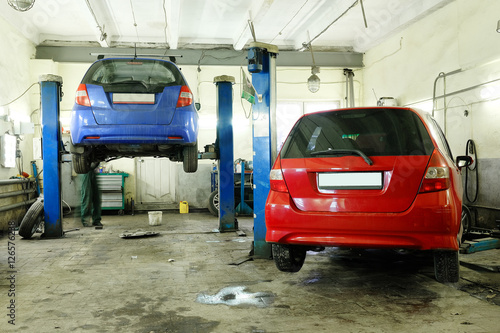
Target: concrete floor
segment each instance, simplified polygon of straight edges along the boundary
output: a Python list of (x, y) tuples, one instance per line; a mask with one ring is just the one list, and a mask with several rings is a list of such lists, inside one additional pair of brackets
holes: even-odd
[[(2, 274), (0, 285), (1, 302), (0, 331), (45, 332), (341, 332), (500, 332), (500, 274), (462, 267), (462, 280), (456, 284), (444, 285), (434, 281), (432, 258), (425, 254), (404, 254), (391, 251), (370, 251), (331, 249), (315, 254), (309, 252), (302, 271), (292, 274), (279, 272), (270, 260), (247, 261), (237, 265), (248, 255), (253, 239), (251, 218), (239, 218), (240, 228), (248, 234), (242, 238), (233, 233), (215, 233), (219, 221), (208, 213), (177, 214), (164, 212), (162, 226), (148, 226), (148, 214), (129, 216), (107, 215), (103, 217), (104, 230), (85, 228), (68, 233), (61, 239), (41, 239), (38, 234), (31, 240), (15, 238), (15, 297), (8, 296), (11, 285), (8, 271), (7, 234), (1, 237), (0, 265)], [(157, 231), (161, 235), (146, 238), (122, 239), (119, 234), (137, 229)], [(11, 298), (15, 300), (15, 326), (8, 323), (9, 306)], [(77, 218), (64, 218), (64, 230), (79, 227)], [(486, 251), (491, 258), (499, 258), (500, 250)]]

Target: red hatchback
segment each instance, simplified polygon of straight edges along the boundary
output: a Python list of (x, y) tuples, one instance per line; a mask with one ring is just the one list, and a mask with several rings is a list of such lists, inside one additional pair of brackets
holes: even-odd
[(445, 137), (435, 120), (430, 115), (408, 108), (391, 108), (372, 107), (333, 110), (304, 115), (296, 123), (286, 140), (270, 174), (271, 190), (266, 203), (266, 241), (272, 243), (273, 256), (277, 267), (282, 271), (295, 272), (300, 270), (304, 262), (307, 250), (320, 247), (349, 247), (433, 250), (436, 279), (442, 282), (457, 282), (459, 277), (458, 249), (461, 237), (462, 185), (459, 169), (472, 163), (470, 157), (460, 156), (454, 161)]

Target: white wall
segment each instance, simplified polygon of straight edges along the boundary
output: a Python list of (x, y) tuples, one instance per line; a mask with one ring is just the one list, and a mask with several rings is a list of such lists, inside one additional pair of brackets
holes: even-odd
[[(30, 76), (29, 59), (34, 55), (35, 49), (33, 44), (23, 37), (9, 24), (0, 18), (0, 45), (3, 51), (1, 56), (0, 65), (0, 105), (4, 105), (19, 97), (31, 84), (38, 81), (32, 81)], [(30, 97), (33, 92), (39, 91), (38, 85), (34, 85), (22, 98), (7, 106), (0, 107), (0, 115), (9, 114), (12, 119), (19, 119), (29, 123), (31, 113), (33, 110), (30, 104)], [(32, 135), (23, 135), (20, 144), (20, 149), (23, 153), (23, 171), (31, 173), (30, 161), (32, 160)], [(5, 179), (18, 174), (17, 168), (5, 168), (0, 165), (0, 179)], [(7, 132), (12, 133), (13, 127), (13, 122), (6, 122), (0, 119), (0, 136)]]
[[(373, 87), (378, 96), (391, 96), (397, 98), (401, 105), (417, 106), (431, 112), (433, 107), (432, 99), (434, 82), (440, 73), (459, 72), (438, 80), (436, 96), (463, 90), (468, 90), (437, 100), (435, 107), (435, 117), (445, 131), (454, 155), (464, 155), (467, 139), (474, 139), (478, 155), (479, 195), (476, 204), (485, 207), (500, 208), (500, 143), (498, 139), (500, 134), (500, 33), (496, 32), (497, 23), (500, 18), (500, 2), (496, 0), (471, 1), (467, 0), (455, 0), (431, 15), (415, 23), (382, 44), (368, 51), (364, 58), (365, 67), (363, 73), (364, 105), (375, 105), (375, 100), (370, 93)], [(481, 215), (478, 219), (485, 223), (489, 220), (494, 227), (494, 218)], [(471, 198), (476, 191), (470, 190)], [(466, 88), (479, 86), (470, 90)]]
[[(456, 0), (429, 16), (417, 22), (389, 40), (367, 52), (364, 58), (364, 105), (375, 105), (375, 98), (370, 93), (374, 88), (378, 96), (391, 96), (397, 98), (401, 105), (417, 106), (432, 111), (433, 82), (441, 72), (447, 73), (458, 69), (463, 72), (446, 77), (446, 92), (452, 92), (496, 79), (500, 79), (500, 34), (495, 31), (499, 18), (500, 2), (493, 0), (474, 1)], [(444, 99), (438, 100), (435, 116), (445, 130), (455, 155), (464, 153), (466, 141), (470, 138), (474, 139), (483, 157), (500, 158), (500, 151), (497, 140), (491, 140), (500, 132), (498, 125), (500, 120), (498, 110), (499, 102), (493, 99), (500, 97), (500, 81), (468, 92), (451, 96), (446, 98), (446, 127), (444, 113)], [(442, 95), (444, 91), (443, 79), (439, 79), (436, 96)], [(463, 116), (466, 109), (469, 113), (468, 117)]]

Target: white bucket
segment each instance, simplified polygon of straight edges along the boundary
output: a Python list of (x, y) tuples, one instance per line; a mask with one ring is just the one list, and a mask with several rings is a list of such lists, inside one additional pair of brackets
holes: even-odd
[(155, 226), (160, 225), (161, 225), (162, 221), (162, 211), (150, 211), (149, 213), (148, 211), (149, 221), (149, 225)]

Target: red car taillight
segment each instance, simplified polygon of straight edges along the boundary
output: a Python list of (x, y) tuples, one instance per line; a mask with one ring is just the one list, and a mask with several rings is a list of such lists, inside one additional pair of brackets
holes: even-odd
[(283, 192), (288, 192), (288, 189), (283, 176), (281, 169), (280, 157), (278, 157), (270, 173), (270, 186), (272, 191)]
[(444, 159), (439, 152), (435, 150), (432, 156), (428, 166), (422, 183), (420, 188), (419, 193), (423, 193), (439, 191), (445, 190), (450, 187), (450, 171)]
[(182, 107), (191, 105), (193, 101), (193, 95), (191, 91), (187, 85), (185, 85), (181, 87), (181, 88), (176, 107)]
[(76, 94), (75, 103), (81, 105), (90, 107), (91, 105), (86, 86), (85, 84), (80, 84), (78, 87)]

